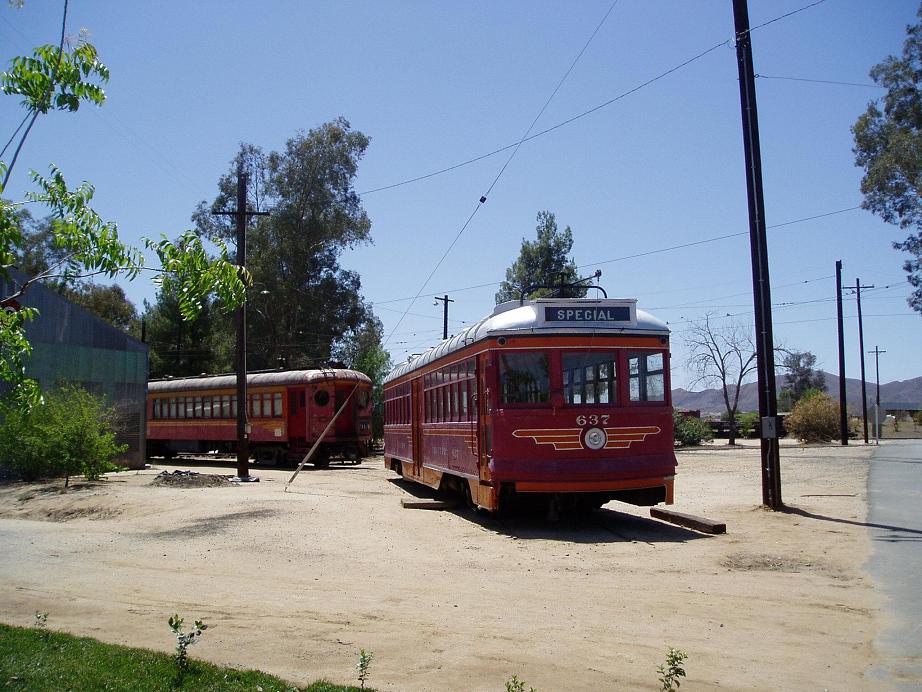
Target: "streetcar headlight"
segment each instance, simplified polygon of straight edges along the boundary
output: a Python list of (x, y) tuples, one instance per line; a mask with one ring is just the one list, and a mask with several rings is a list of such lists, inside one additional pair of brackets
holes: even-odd
[(584, 436), (584, 440), (585, 444), (589, 449), (596, 450), (603, 448), (607, 442), (607, 435), (604, 430), (597, 428), (592, 428), (587, 430)]

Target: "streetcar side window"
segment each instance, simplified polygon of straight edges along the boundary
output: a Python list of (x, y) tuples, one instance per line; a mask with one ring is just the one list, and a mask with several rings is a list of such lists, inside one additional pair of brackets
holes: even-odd
[(549, 399), (550, 382), (549, 375), (549, 362), (547, 354), (538, 352), (518, 352), (516, 353), (499, 353), (499, 362), (500, 395), (502, 404), (526, 404), (547, 403)]
[(273, 417), (279, 418), (282, 417), (282, 393), (273, 393), (272, 398), (273, 411), (272, 413)]
[(664, 357), (662, 352), (654, 353), (628, 353), (629, 396), (631, 401), (650, 401), (661, 402), (665, 400)]
[(617, 404), (617, 381), (616, 354), (612, 352), (563, 353), (562, 364), (563, 386), (565, 402), (572, 405), (591, 404), (598, 405)]

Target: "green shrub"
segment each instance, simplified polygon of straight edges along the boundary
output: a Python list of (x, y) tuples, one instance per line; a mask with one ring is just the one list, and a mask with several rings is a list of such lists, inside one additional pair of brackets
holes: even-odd
[(677, 411), (673, 413), (674, 431), (674, 441), (685, 447), (701, 445), (702, 441), (710, 441), (713, 437), (713, 432), (708, 424), (699, 418), (685, 415)]
[(748, 438), (752, 438), (757, 436), (758, 428), (760, 424), (759, 419), (759, 414), (756, 412), (748, 412), (737, 415), (737, 429), (741, 437)]
[(797, 403), (785, 421), (785, 426), (789, 434), (805, 442), (824, 442), (837, 438), (839, 434), (839, 407), (837, 402), (823, 392), (817, 392), (808, 396), (804, 395)]
[(96, 480), (104, 473), (119, 468), (111, 462), (115, 457), (126, 450), (127, 446), (116, 444), (112, 424), (114, 412), (86, 390), (76, 386), (65, 386), (59, 389), (46, 393), (42, 402), (28, 410), (8, 408), (0, 425), (0, 459), (26, 480), (63, 475), (67, 486), (70, 475), (82, 473), (87, 480)]

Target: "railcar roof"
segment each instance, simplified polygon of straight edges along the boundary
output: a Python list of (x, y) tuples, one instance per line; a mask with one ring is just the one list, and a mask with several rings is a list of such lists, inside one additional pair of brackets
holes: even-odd
[(666, 323), (647, 312), (636, 308), (636, 299), (563, 299), (546, 298), (523, 302), (511, 301), (497, 305), (491, 314), (460, 333), (442, 342), (393, 369), (384, 381), (389, 382), (473, 343), (492, 337), (528, 334), (619, 334), (668, 336), (670, 331)]
[[(248, 374), (247, 379), (248, 387), (310, 384), (327, 381), (347, 381), (371, 384), (370, 378), (360, 372), (347, 369), (318, 369), (316, 370), (300, 370), (278, 371)], [(212, 389), (233, 389), (236, 385), (236, 375), (224, 375), (173, 379), (152, 381), (148, 383), (148, 392), (153, 393)]]

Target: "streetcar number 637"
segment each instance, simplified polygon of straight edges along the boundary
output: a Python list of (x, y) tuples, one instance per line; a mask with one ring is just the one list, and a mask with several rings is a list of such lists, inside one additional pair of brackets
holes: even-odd
[(611, 416), (608, 415), (581, 415), (576, 417), (576, 422), (577, 426), (596, 425), (600, 424), (607, 425)]

